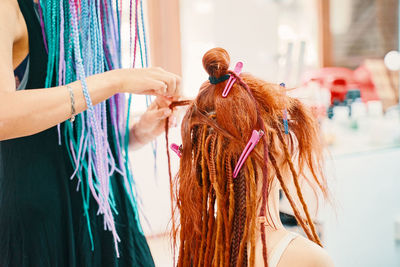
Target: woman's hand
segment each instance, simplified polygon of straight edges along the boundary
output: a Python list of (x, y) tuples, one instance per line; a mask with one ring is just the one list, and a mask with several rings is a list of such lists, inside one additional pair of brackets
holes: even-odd
[(181, 81), (180, 77), (172, 73), (166, 71), (161, 68), (145, 68), (141, 69), (120, 69), (112, 71), (120, 82), (120, 86), (117, 89), (116, 93), (127, 93), (147, 95), (153, 95), (158, 96), (167, 97), (171, 99), (175, 99), (179, 97), (180, 91), (180, 85)]
[(169, 127), (176, 127), (176, 117), (174, 113), (169, 109), (170, 101), (166, 99), (161, 97), (157, 97), (151, 104), (148, 108), (146, 112), (141, 116), (139, 121), (135, 124), (131, 130), (130, 135), (130, 142), (133, 149), (137, 149), (142, 146), (153, 140), (165, 131), (165, 121), (169, 116)]

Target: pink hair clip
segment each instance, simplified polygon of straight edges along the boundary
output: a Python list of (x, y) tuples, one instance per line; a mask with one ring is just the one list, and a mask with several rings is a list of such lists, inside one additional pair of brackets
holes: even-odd
[(233, 178), (236, 178), (239, 173), (239, 172), (243, 165), (246, 160), (251, 152), (258, 143), (264, 134), (265, 133), (261, 130), (257, 131), (258, 130), (253, 130), (252, 135), (249, 141), (243, 151), (235, 167), (233, 175)]
[[(236, 77), (232, 75), (230, 75), (230, 77), (226, 85), (222, 94), (222, 97), (226, 98), (230, 91), (232, 87), (236, 80)], [(243, 62), (240, 61), (236, 63), (236, 65), (234, 69), (234, 73), (239, 76), (242, 71), (243, 66)]]
[(170, 147), (178, 156), (179, 157), (181, 158), (182, 156), (182, 145), (180, 146), (176, 145), (178, 144), (172, 143)]

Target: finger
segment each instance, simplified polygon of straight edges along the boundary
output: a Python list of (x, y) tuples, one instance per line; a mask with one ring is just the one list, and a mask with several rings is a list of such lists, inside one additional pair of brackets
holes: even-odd
[(181, 77), (175, 74), (174, 73), (176, 80), (176, 86), (175, 95), (174, 93), (175, 99), (173, 100), (179, 100), (179, 99), (182, 95), (182, 82)]
[(176, 87), (176, 77), (173, 75), (169, 73), (166, 73), (163, 80), (167, 85), (167, 90), (166, 95), (169, 96), (173, 97), (175, 95)]
[(149, 106), (148, 105), (147, 111), (156, 110), (159, 108), (158, 103), (156, 101), (152, 101)]
[(154, 120), (163, 120), (172, 115), (172, 110), (168, 108), (163, 108), (155, 111), (152, 111), (152, 115)]
[(169, 90), (168, 91), (171, 95), (173, 98), (173, 100), (178, 100), (180, 98), (181, 94), (181, 77), (179, 75), (169, 72), (165, 72), (172, 76), (175, 80), (175, 87), (172, 91), (172, 88)]
[(176, 93), (177, 83), (177, 75), (174, 74), (166, 71), (160, 68), (153, 68), (152, 70), (155, 77), (155, 79), (157, 79), (164, 82), (167, 86), (167, 89), (165, 93), (159, 92), (164, 95), (174, 97)]
[(159, 95), (164, 95), (166, 94), (168, 85), (162, 80), (158, 79), (153, 79), (149, 81), (149, 89), (145, 91), (145, 94), (158, 96)]
[(165, 108), (169, 107), (172, 102), (172, 100), (171, 99), (164, 96), (159, 96), (161, 97), (157, 97), (154, 101), (157, 105), (158, 108)]

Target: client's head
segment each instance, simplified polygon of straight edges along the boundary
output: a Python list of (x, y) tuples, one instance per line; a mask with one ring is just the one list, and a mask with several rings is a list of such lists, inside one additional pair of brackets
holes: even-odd
[[(316, 231), (301, 193), (300, 185), (301, 179), (306, 179), (325, 193), (325, 183), (321, 171), (321, 149), (318, 126), (311, 113), (299, 100), (286, 96), (285, 89), (279, 85), (268, 83), (249, 74), (244, 73), (239, 75), (230, 70), (230, 57), (223, 48), (213, 48), (203, 56), (203, 66), (211, 78), (203, 83), (196, 98), (189, 103), (173, 103), (172, 107), (183, 104), (190, 104), (182, 122), (182, 141), (180, 167), (176, 177), (174, 191), (175, 215), (179, 214), (179, 225), (173, 229), (174, 236), (180, 243), (178, 266), (211, 266), (211, 262), (232, 266), (241, 265), (244, 261), (254, 262), (254, 252), (255, 234), (261, 233), (263, 244), (263, 256), (266, 261), (265, 224), (273, 227), (274, 223), (268, 215), (269, 211), (268, 204), (274, 187), (281, 187), (292, 207), (297, 220), (310, 240), (320, 244)], [(235, 178), (234, 170), (255, 129), (263, 135), (259, 142), (250, 153)], [(229, 77), (237, 78), (226, 98), (222, 96)], [(284, 129), (285, 110), (287, 111), (288, 133)], [(289, 191), (291, 183), (296, 190)], [(297, 198), (301, 204), (296, 206)], [(310, 174), (307, 179), (305, 174)]]

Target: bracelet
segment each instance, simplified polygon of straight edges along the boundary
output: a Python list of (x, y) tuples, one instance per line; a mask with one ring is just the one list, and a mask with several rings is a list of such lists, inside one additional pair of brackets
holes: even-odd
[(71, 114), (70, 121), (71, 123), (74, 122), (76, 113), (75, 106), (75, 102), (73, 90), (71, 86), (67, 85), (65, 86), (68, 88), (70, 96), (71, 104)]

